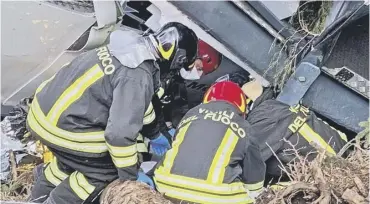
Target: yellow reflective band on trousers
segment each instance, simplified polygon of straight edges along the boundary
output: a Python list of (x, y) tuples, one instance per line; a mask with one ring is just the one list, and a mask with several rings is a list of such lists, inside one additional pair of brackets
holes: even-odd
[[(211, 186), (211, 185), (206, 188), (202, 188), (202, 190), (197, 190), (200, 188), (190, 188), (187, 186), (181, 185), (174, 186), (173, 183), (168, 183), (162, 182), (156, 175), (154, 178), (157, 190), (167, 196), (181, 200), (200, 203), (253, 203), (255, 200), (248, 196), (247, 191), (244, 187), (243, 189), (241, 183), (237, 185), (229, 184), (229, 187), (227, 184)], [(220, 191), (216, 193), (212, 188), (217, 186), (222, 187), (217, 190), (225, 189), (226, 191)], [(197, 185), (201, 185), (200, 181)], [(166, 177), (170, 179), (172, 177)], [(233, 188), (238, 190), (232, 190)], [(225, 192), (229, 192), (226, 195)]]
[[(40, 124), (36, 119), (35, 115), (33, 112), (33, 108), (31, 108), (28, 115), (27, 120), (28, 123), (30, 128), (39, 136), (45, 140), (55, 145), (69, 149), (78, 151), (82, 152), (93, 153), (100, 153), (107, 152), (108, 148), (106, 144), (104, 143), (90, 143), (86, 142), (82, 143), (77, 142), (64, 139), (58, 136), (53, 134), (48, 131), (42, 126)], [(83, 136), (78, 136), (81, 137)]]
[[(163, 167), (165, 172), (169, 173), (171, 169), (180, 146), (184, 139), (184, 137), (188, 129), (192, 122), (189, 122), (188, 124), (182, 127), (178, 130), (178, 134), (176, 134), (176, 138), (173, 143), (171, 149), (167, 151), (166, 155), (165, 153), (165, 158), (163, 163)], [(161, 167), (162, 169), (162, 166)]]
[(59, 168), (57, 164), (57, 158), (54, 156), (49, 166), (51, 170), (51, 173), (57, 177), (58, 179), (62, 181), (68, 177), (68, 175), (59, 169)]
[(217, 184), (221, 184), (223, 182), (225, 174), (226, 168), (227, 167), (230, 160), (231, 155), (234, 150), (239, 138), (230, 128), (228, 128), (220, 145), (214, 157), (208, 174), (207, 181), (211, 183)]
[(262, 190), (264, 182), (265, 181), (263, 181), (253, 184), (245, 184), (246, 188), (250, 191), (258, 191)]
[(105, 142), (104, 133), (104, 131), (89, 132), (79, 133), (75, 133), (71, 132), (61, 129), (49, 122), (42, 111), (38, 102), (38, 98), (36, 97), (35, 97), (32, 102), (31, 108), (34, 116), (37, 120), (37, 121), (45, 130), (54, 135), (67, 140), (78, 142)]
[(95, 189), (95, 188), (93, 185), (89, 184), (85, 177), (81, 173), (77, 172), (75, 172), (71, 174), (69, 178), (69, 184), (71, 188), (77, 196), (83, 200), (86, 200)]
[(137, 144), (125, 147), (119, 147), (110, 145), (107, 143), (108, 148), (115, 166), (121, 168), (131, 166), (137, 163), (138, 161), (137, 148)]
[(149, 124), (153, 122), (156, 116), (155, 113), (152, 103), (150, 101), (150, 103), (144, 115), (143, 124), (145, 125)]
[(332, 147), (318, 134), (312, 130), (312, 129), (309, 125), (305, 123), (299, 130), (299, 134), (303, 136), (309, 143), (313, 142), (315, 143), (330, 153), (335, 154), (336, 154)]
[(71, 85), (65, 90), (55, 103), (47, 115), (47, 119), (53, 124), (56, 125), (62, 113), (72, 104), (82, 96), (85, 90), (98, 80), (104, 76), (104, 72), (103, 72), (98, 64), (96, 64), (91, 68), (87, 71)]
[(57, 186), (63, 181), (60, 179), (56, 176), (55, 176), (51, 170), (51, 166), (50, 164), (45, 168), (44, 173), (44, 174), (47, 180), (55, 186)]

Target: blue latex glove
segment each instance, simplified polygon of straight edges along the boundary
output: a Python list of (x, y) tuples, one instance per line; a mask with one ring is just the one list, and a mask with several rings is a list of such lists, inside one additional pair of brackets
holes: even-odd
[(150, 187), (154, 189), (155, 186), (153, 180), (148, 176), (144, 173), (142, 172), (138, 172), (138, 176), (137, 181), (139, 181), (145, 183), (150, 186)]
[[(159, 137), (150, 141), (151, 147), (152, 152), (157, 155), (162, 156), (167, 152), (167, 150), (171, 148), (170, 144), (167, 138), (161, 133)], [(168, 132), (173, 138), (175, 131), (175, 129), (171, 128)]]
[(171, 128), (168, 132), (172, 137), (172, 139), (174, 135), (176, 130), (173, 128)]

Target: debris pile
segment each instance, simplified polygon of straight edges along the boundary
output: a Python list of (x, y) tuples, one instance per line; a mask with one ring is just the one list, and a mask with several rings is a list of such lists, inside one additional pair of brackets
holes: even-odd
[(0, 123), (1, 129), (1, 162), (0, 175), (1, 185), (0, 200), (19, 201), (25, 201), (30, 194), (33, 181), (33, 175), (32, 170), (37, 164), (42, 163), (43, 152), (41, 144), (31, 137), (26, 128), (26, 119), (28, 111), (32, 98), (26, 98), (21, 100)]
[[(285, 203), (299, 204), (312, 203), (326, 204), (337, 203), (362, 204), (369, 203), (369, 158), (370, 154), (368, 141), (369, 137), (369, 123), (365, 122), (366, 127), (364, 131), (358, 135), (355, 139), (348, 143), (337, 156), (331, 155), (322, 150), (318, 150), (320, 153), (318, 157), (311, 162), (307, 162), (305, 157), (297, 155), (297, 160), (293, 161), (286, 167), (281, 169), (287, 174), (291, 181), (291, 185), (279, 188), (272, 186), (264, 191), (258, 198), (256, 203), (264, 204)], [(346, 159), (339, 156), (347, 150), (352, 149)], [(363, 137), (366, 137), (365, 141), (361, 140)]]

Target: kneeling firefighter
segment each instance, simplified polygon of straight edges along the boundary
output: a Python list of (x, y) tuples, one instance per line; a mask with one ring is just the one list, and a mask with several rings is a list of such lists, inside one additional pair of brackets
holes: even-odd
[[(251, 136), (257, 141), (260, 147), (262, 156), (266, 164), (268, 175), (274, 177), (280, 177), (283, 173), (279, 167), (280, 163), (278, 158), (284, 165), (296, 158), (294, 149), (302, 156), (304, 156), (309, 161), (313, 160), (317, 155), (316, 148), (311, 145), (314, 145), (332, 154), (337, 154), (347, 142), (346, 135), (328, 124), (328, 123), (317, 117), (315, 113), (304, 106), (299, 104), (291, 107), (279, 101), (273, 99), (272, 89), (266, 89), (259, 97), (252, 96), (251, 92), (257, 89), (262, 89), (262, 87), (256, 88), (261, 85), (251, 84), (248, 89), (245, 85), (244, 91), (247, 96), (254, 100), (253, 108), (247, 116), (247, 120), (253, 128), (254, 132)], [(273, 154), (277, 154), (278, 160)]]
[[(139, 165), (138, 161), (137, 138), (144, 125), (152, 122), (155, 117), (151, 102), (153, 96), (159, 89), (159, 67), (157, 62), (166, 61), (171, 62), (170, 71), (178, 71), (183, 67), (187, 68), (195, 61), (197, 50), (197, 36), (192, 30), (179, 23), (167, 23), (157, 33), (143, 36), (131, 31), (116, 30), (110, 35), (110, 44), (82, 54), (66, 65), (51, 78), (40, 85), (37, 89), (26, 121), (30, 132), (43, 142), (52, 152), (54, 156), (53, 160), (44, 166), (43, 172), (33, 188), (31, 198), (33, 202), (59, 203), (90, 203), (106, 185), (118, 177), (122, 180), (137, 180)], [(163, 135), (150, 134), (150, 144), (163, 143)]]
[(166, 153), (164, 158), (158, 163), (154, 173), (153, 180), (158, 191), (164, 194), (164, 196), (176, 203), (185, 203), (189, 202), (202, 203), (252, 203), (263, 187), (263, 183), (265, 174), (265, 165), (262, 159), (258, 148), (254, 142), (249, 136), (250, 126), (244, 119), (244, 115), (246, 108), (246, 99), (242, 91), (237, 84), (230, 82), (221, 82), (215, 84), (209, 88), (204, 97), (203, 103), (188, 111), (177, 127), (172, 148)]

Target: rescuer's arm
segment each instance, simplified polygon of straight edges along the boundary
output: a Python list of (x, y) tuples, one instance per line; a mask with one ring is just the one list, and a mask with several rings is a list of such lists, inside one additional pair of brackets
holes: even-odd
[(148, 79), (136, 79), (128, 77), (122, 77), (119, 79), (115, 80), (114, 87), (112, 104), (110, 110), (108, 122), (105, 132), (105, 136), (109, 151), (113, 161), (118, 170), (119, 178), (123, 180), (136, 180), (139, 166), (138, 159), (136, 141), (139, 132), (142, 128), (144, 115), (145, 111), (148, 107), (153, 94), (153, 87), (152, 82)]
[(151, 104), (146, 111), (145, 115), (150, 112), (153, 114), (153, 117), (148, 117), (148, 115), (146, 119), (144, 116), (144, 125), (142, 131), (141, 129), (141, 134), (145, 137), (151, 140), (158, 137), (159, 136), (160, 128), (160, 124), (162, 121), (163, 115), (161, 112), (161, 105), (158, 96), (155, 94), (152, 99)]
[(261, 191), (263, 187), (265, 176), (266, 168), (265, 163), (262, 158), (260, 151), (257, 145), (252, 141), (251, 142), (252, 138), (249, 138), (247, 144), (245, 151), (245, 156), (243, 162), (243, 180), (251, 194), (251, 197), (254, 197), (258, 195)]

